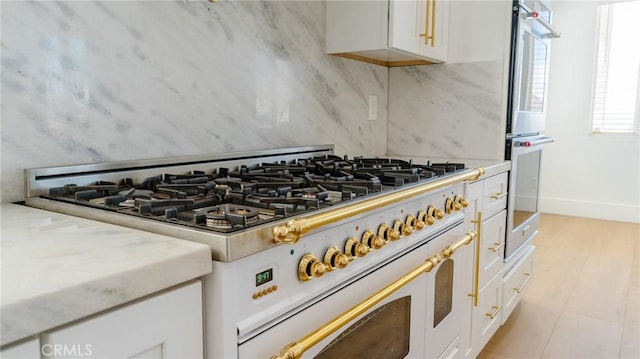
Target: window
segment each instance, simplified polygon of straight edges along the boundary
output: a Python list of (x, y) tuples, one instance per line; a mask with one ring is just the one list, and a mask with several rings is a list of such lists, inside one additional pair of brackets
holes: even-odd
[(638, 133), (638, 121), (640, 109), (640, 43), (637, 38), (640, 33), (640, 1), (631, 1), (598, 6), (596, 62), (592, 112), (592, 133)]

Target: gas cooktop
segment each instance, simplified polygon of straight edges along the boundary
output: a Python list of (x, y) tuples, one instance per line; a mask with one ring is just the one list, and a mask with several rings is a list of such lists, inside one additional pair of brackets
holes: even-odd
[(242, 165), (235, 168), (224, 167), (192, 170), (187, 173), (160, 172), (137, 182), (130, 178), (123, 178), (117, 182), (99, 180), (89, 184), (81, 185), (69, 183), (62, 186), (49, 188), (44, 198), (185, 226), (225, 233), (236, 231), (275, 220), (324, 208), (342, 202), (401, 187), (408, 184), (431, 180), (464, 170), (464, 163), (427, 163), (423, 165), (401, 160), (386, 158), (342, 157), (326, 155), (278, 162), (258, 162), (253, 165)]
[[(388, 158), (335, 156), (333, 145), (314, 146), (155, 159), (29, 169), (25, 170), (26, 205), (204, 243), (212, 247), (212, 257), (217, 260), (229, 261), (260, 252), (277, 245), (278, 241), (299, 238), (299, 232), (312, 228), (302, 223), (310, 218), (332, 214), (355, 205), (359, 208), (367, 202), (424, 186), (436, 188), (474, 177), (474, 170), (465, 168), (462, 163), (420, 163)], [(322, 220), (313, 222), (313, 227), (326, 222)]]

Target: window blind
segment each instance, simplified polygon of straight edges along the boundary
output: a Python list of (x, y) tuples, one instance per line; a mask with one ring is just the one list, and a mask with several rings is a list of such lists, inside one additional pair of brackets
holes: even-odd
[(638, 133), (638, 124), (640, 101), (640, 43), (637, 38), (640, 33), (640, 1), (627, 2), (602, 5), (598, 6), (596, 61), (594, 81), (592, 112), (592, 133)]

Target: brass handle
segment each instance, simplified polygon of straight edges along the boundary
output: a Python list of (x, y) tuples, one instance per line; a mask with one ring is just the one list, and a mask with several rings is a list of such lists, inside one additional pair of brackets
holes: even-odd
[(436, 10), (436, 0), (432, 0), (431, 22), (431, 47), (435, 47), (435, 32), (436, 26), (435, 28)]
[(486, 172), (483, 168), (477, 168), (467, 172), (445, 178), (418, 186), (404, 189), (382, 196), (368, 199), (338, 208), (314, 214), (304, 218), (300, 218), (289, 220), (286, 224), (274, 226), (272, 232), (275, 244), (288, 243), (290, 244), (299, 242), (300, 237), (311, 230), (376, 209), (380, 207), (399, 202), (434, 190), (465, 181), (475, 181)]
[(505, 246), (505, 243), (496, 243), (494, 242), (495, 247), (491, 247), (487, 248), (489, 251), (496, 252), (501, 248)]
[(502, 309), (502, 305), (498, 305), (500, 306), (492, 306), (492, 309), (494, 309), (494, 312), (492, 313), (485, 313), (485, 315), (491, 319), (494, 319), (497, 315)]
[(477, 236), (476, 241), (475, 255), (474, 282), (474, 292), (467, 295), (473, 298), (474, 306), (478, 307), (479, 285), (480, 259), (481, 234), (482, 232), (482, 212), (478, 212), (475, 220), (470, 221), (475, 224)]
[(338, 330), (376, 305), (392, 294), (423, 274), (432, 271), (442, 260), (450, 257), (459, 248), (472, 242), (477, 236), (476, 232), (470, 231), (463, 236), (459, 241), (446, 247), (442, 252), (427, 259), (424, 263), (385, 287), (362, 302), (341, 314), (304, 337), (282, 348), (279, 355), (270, 357), (273, 359), (293, 359), (300, 358), (306, 351)]
[(500, 193), (496, 193), (490, 196), (490, 198), (495, 199), (500, 199), (508, 195), (508, 192), (504, 192)]
[[(420, 34), (420, 37), (425, 37), (425, 45), (429, 45), (429, 40), (431, 40), (431, 47), (435, 47), (435, 28), (436, 6), (436, 0), (425, 0), (425, 32)], [(429, 5), (431, 2), (431, 10)], [(431, 31), (429, 34), (429, 29)], [(428, 28), (431, 27), (431, 29)]]
[(514, 291), (516, 291), (516, 293), (521, 293), (522, 289), (526, 286), (531, 277), (531, 274), (529, 273), (525, 273), (522, 275), (526, 276), (526, 278), (525, 280), (519, 288), (513, 288)]
[(425, 38), (425, 45), (429, 45), (429, 39), (431, 39), (431, 37), (429, 34), (429, 27), (430, 13), (430, 9), (429, 4), (430, 0), (425, 0), (425, 32), (420, 34), (419, 36)]

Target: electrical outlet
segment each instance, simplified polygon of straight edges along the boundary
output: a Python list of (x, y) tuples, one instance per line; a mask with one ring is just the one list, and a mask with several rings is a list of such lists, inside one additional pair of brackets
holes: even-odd
[(369, 121), (376, 121), (377, 119), (377, 95), (369, 95), (368, 100), (369, 109), (368, 113), (368, 117)]

